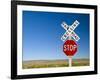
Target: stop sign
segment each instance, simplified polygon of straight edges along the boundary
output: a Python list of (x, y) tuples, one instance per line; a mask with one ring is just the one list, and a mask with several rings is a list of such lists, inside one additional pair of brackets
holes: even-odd
[(77, 51), (77, 43), (73, 40), (67, 40), (63, 45), (63, 52), (68, 56), (74, 56), (74, 55)]

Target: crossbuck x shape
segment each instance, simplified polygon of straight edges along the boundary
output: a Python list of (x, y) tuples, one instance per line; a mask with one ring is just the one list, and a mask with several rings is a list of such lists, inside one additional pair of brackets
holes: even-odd
[(65, 23), (67, 22), (62, 22), (61, 26), (66, 30), (66, 31), (61, 38), (62, 41), (65, 41), (68, 37), (72, 37), (77, 41), (80, 39), (78, 35), (74, 32), (74, 29), (80, 24), (77, 20), (70, 26), (69, 26)]

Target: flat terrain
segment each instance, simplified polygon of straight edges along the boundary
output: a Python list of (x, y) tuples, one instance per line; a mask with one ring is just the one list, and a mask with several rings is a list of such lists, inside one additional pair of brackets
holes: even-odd
[[(23, 66), (22, 64), (23, 68), (24, 69), (37, 68), (44, 68), (57, 67), (68, 67), (69, 66), (68, 61), (69, 60), (31, 60), (29, 61), (23, 61)], [(89, 59), (73, 59), (72, 62), (72, 66), (89, 66)]]

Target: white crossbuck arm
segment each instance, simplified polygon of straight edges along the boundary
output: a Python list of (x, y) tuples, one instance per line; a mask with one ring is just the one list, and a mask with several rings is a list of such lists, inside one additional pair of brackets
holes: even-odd
[(61, 38), (62, 41), (64, 41), (69, 37), (71, 36), (77, 41), (80, 39), (78, 35), (74, 32), (74, 29), (80, 24), (77, 20), (70, 26), (69, 26), (64, 22), (63, 21), (61, 25), (66, 31), (62, 37)]
[(67, 22), (62, 22), (61, 26), (67, 31), (69, 27), (66, 23)]

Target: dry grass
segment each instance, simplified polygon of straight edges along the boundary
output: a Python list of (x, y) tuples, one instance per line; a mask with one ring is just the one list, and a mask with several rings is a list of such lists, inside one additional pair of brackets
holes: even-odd
[[(23, 66), (22, 64), (23, 68), (24, 69), (37, 68), (44, 68), (57, 67), (68, 67), (69, 66), (68, 61), (69, 60), (32, 60), (30, 61), (23, 61)], [(72, 64), (72, 66), (89, 66), (89, 59), (73, 59)]]

